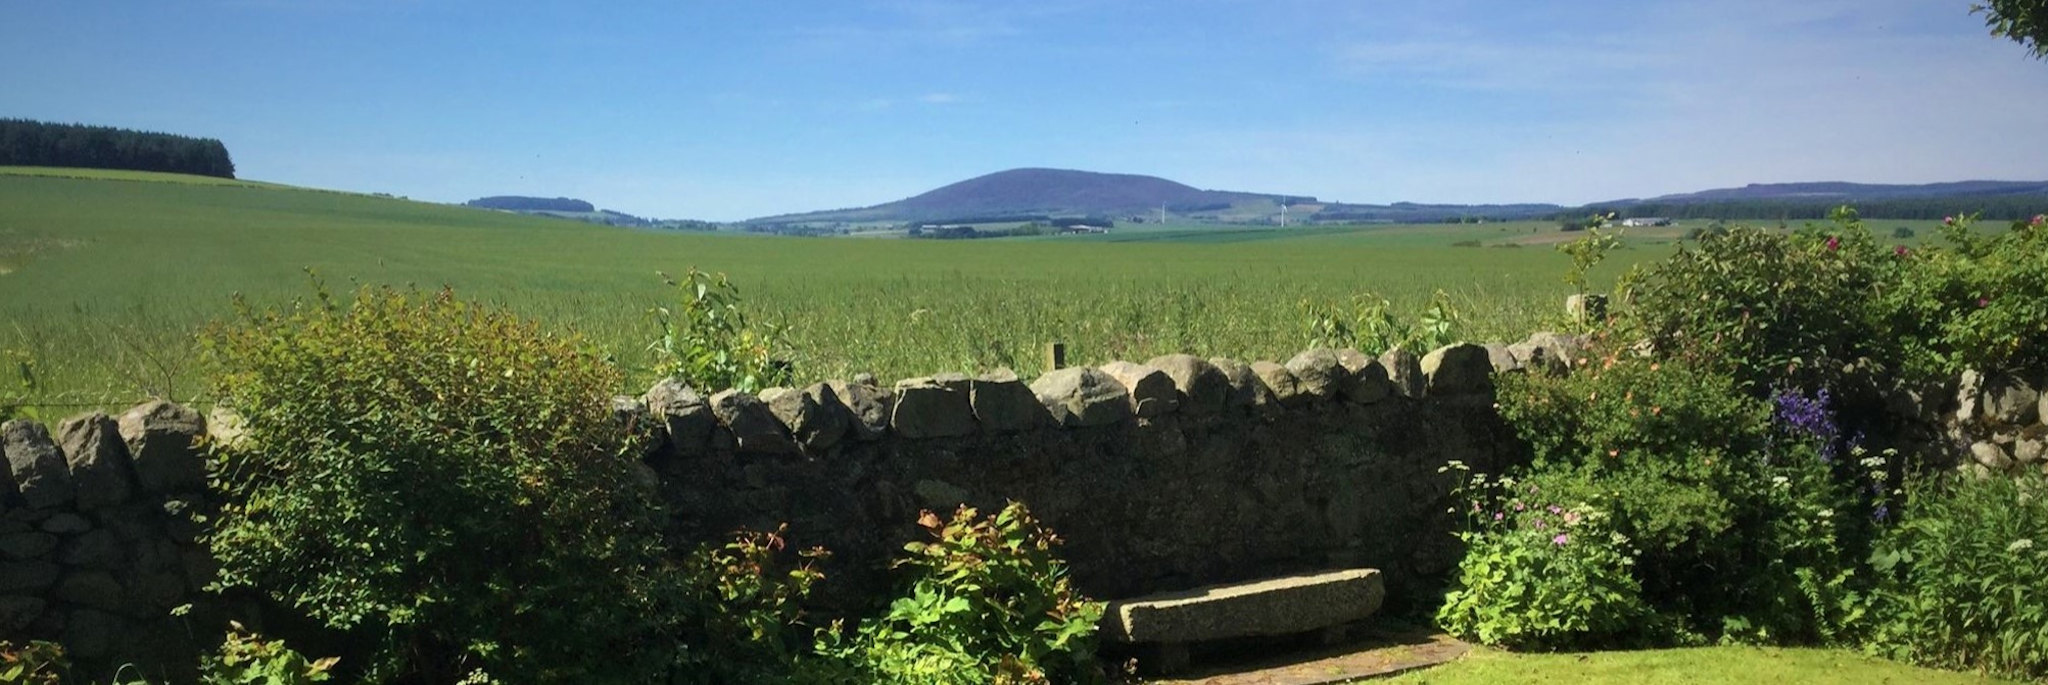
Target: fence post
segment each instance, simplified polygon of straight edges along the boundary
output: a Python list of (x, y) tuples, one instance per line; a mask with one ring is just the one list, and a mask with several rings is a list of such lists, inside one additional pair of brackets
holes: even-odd
[(1062, 342), (1052, 342), (1047, 345), (1045, 352), (1045, 371), (1051, 371), (1066, 367), (1065, 348)]

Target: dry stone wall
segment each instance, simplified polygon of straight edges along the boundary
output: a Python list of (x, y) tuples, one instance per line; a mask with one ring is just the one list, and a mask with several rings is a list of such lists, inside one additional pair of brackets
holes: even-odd
[(1909, 436), (1920, 440), (1925, 451), (1947, 450), (1958, 455), (1959, 469), (1982, 476), (2033, 471), (2048, 474), (2048, 396), (2040, 390), (2048, 384), (2021, 376), (1970, 372), (1941, 387), (1896, 391), (1889, 405), (1895, 414), (1895, 421), (1908, 427)]
[[(1569, 338), (1538, 336), (1514, 346), (1455, 345), (1420, 356), (1397, 349), (1375, 359), (1351, 350), (1308, 350), (1284, 362), (1246, 362), (1181, 355), (1056, 370), (1027, 383), (1011, 373), (941, 374), (883, 384), (868, 376), (750, 394), (728, 391), (705, 396), (676, 381), (661, 382), (639, 397), (612, 400), (623, 429), (639, 433), (681, 541), (715, 542), (742, 528), (766, 530), (787, 522), (792, 545), (829, 547), (825, 608), (859, 611), (889, 583), (885, 563), (917, 536), (917, 514), (966, 504), (992, 511), (1010, 499), (1022, 501), (1061, 536), (1076, 582), (1090, 596), (1116, 598), (1285, 574), (1364, 566), (1384, 569), (1395, 597), (1440, 579), (1458, 559), (1446, 509), (1458, 475), (1439, 471), (1449, 460), (1494, 469), (1524, 453), (1493, 405), (1491, 373), (1540, 368), (1573, 354)], [(125, 663), (173, 682), (188, 679), (198, 653), (231, 616), (247, 622), (260, 618), (250, 602), (234, 603), (203, 592), (217, 571), (200, 535), (216, 502), (207, 491), (204, 442), (238, 440), (235, 417), (153, 400), (115, 417), (93, 412), (48, 426), (22, 419), (0, 425), (0, 640), (58, 640), (88, 675), (104, 676)]]
[(981, 376), (942, 374), (882, 384), (870, 378), (764, 390), (757, 398), (727, 391), (706, 398), (672, 380), (615, 403), (623, 422), (654, 427), (648, 463), (659, 473), (679, 539), (715, 540), (738, 528), (769, 529), (788, 522), (792, 545), (830, 548), (826, 594), (849, 610), (887, 585), (886, 562), (920, 533), (914, 525), (921, 510), (946, 512), (965, 503), (990, 512), (1009, 500), (1023, 501), (1061, 537), (1078, 586), (1093, 597), (1116, 598), (1292, 573), (1365, 566), (1384, 569), (1396, 595), (1429, 587), (1452, 569), (1458, 556), (1447, 510), (1460, 475), (1439, 470), (1452, 460), (1491, 470), (1525, 454), (1494, 405), (1492, 373), (1561, 368), (1578, 346), (1567, 336), (1543, 333), (1515, 346), (1452, 345), (1421, 356), (1398, 348), (1374, 359), (1354, 350), (1311, 349), (1283, 362), (1251, 362), (1178, 355), (1052, 371), (1027, 384), (1005, 370)]
[(54, 432), (41, 424), (18, 419), (0, 426), (7, 468), (0, 475), (0, 640), (59, 640), (88, 676), (107, 676), (115, 664), (143, 665), (142, 675), (177, 674), (196, 665), (195, 626), (220, 613), (220, 605), (201, 592), (216, 570), (198, 537), (209, 505), (199, 439), (206, 432), (206, 421), (195, 411), (165, 402), (149, 402), (116, 417), (94, 412), (60, 422)]

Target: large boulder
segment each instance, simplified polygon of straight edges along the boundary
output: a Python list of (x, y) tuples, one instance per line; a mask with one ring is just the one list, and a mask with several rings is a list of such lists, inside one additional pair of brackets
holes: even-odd
[[(206, 413), (207, 444), (225, 447), (242, 447), (248, 445), (248, 424), (246, 418), (230, 407), (217, 405)], [(115, 428), (118, 432), (118, 422)]]
[(1383, 352), (1378, 360), (1386, 372), (1394, 391), (1404, 397), (1419, 398), (1424, 396), (1426, 389), (1426, 378), (1421, 368), (1419, 359), (1411, 352), (1401, 347), (1394, 347)]
[(970, 399), (971, 383), (963, 374), (945, 374), (939, 376), (912, 378), (898, 381), (893, 388), (894, 403), (891, 409), (890, 427), (896, 434), (913, 439), (969, 436), (977, 430)]
[(1250, 366), (1234, 359), (1222, 358), (1210, 358), (1209, 363), (1224, 375), (1229, 385), (1229, 391), (1225, 399), (1225, 406), (1236, 408), (1268, 405), (1275, 401), (1271, 390), (1267, 388)]
[(848, 435), (853, 421), (850, 414), (830, 386), (822, 383), (816, 383), (801, 389), (777, 389), (765, 390), (759, 395), (771, 411), (787, 428), (791, 436), (807, 453), (818, 453), (837, 444)]
[(1149, 418), (1173, 412), (1178, 408), (1178, 391), (1173, 380), (1160, 370), (1148, 366), (1126, 361), (1113, 361), (1098, 368), (1116, 380), (1128, 390), (1135, 415), (1142, 418)]
[(1544, 331), (1533, 333), (1521, 343), (1527, 355), (1522, 359), (1524, 365), (1532, 368), (1555, 365), (1567, 369), (1580, 362), (1576, 361), (1583, 355), (1584, 347), (1576, 337), (1560, 333)]
[(1995, 473), (2002, 472), (2013, 466), (2015, 461), (2004, 448), (1992, 442), (1982, 441), (1971, 444), (1969, 450), (1974, 461)]
[(1337, 351), (1325, 348), (1305, 350), (1292, 358), (1284, 365), (1295, 377), (1302, 393), (1321, 399), (1334, 399), (1348, 379), (1348, 374), (1341, 362)]
[(2014, 458), (2020, 465), (2029, 465), (2044, 462), (2044, 457), (2048, 457), (2048, 442), (2038, 437), (2022, 437), (2013, 444), (2012, 453)]
[(1258, 361), (1251, 364), (1250, 368), (1271, 395), (1274, 403), (1284, 407), (1298, 407), (1312, 400), (1314, 396), (1303, 391), (1300, 383), (1291, 370), (1279, 363), (1268, 361)]
[(1956, 420), (1965, 423), (1985, 423), (1997, 425), (2019, 425), (2033, 423), (2041, 419), (2040, 410), (2041, 394), (2030, 384), (2018, 378), (2005, 375), (1984, 374), (1974, 371), (1965, 371), (1958, 387)]
[(1098, 369), (1086, 367), (1057, 369), (1042, 375), (1031, 384), (1030, 388), (1038, 400), (1059, 424), (1068, 427), (1079, 427), (1112, 425), (1131, 418), (1134, 414), (1128, 390), (1112, 376)]
[(11, 635), (21, 635), (37, 618), (41, 617), (47, 606), (45, 600), (39, 598), (14, 596), (0, 596), (0, 634)]
[(1567, 297), (1565, 305), (1567, 316), (1576, 322), (1593, 322), (1605, 320), (1608, 307), (1608, 296), (1601, 294), (1575, 294)]
[(51, 508), (72, 502), (75, 490), (66, 459), (43, 425), (25, 420), (12, 420), (0, 425), (0, 450), (4, 450), (10, 473), (24, 503), (31, 508)]
[(730, 431), (740, 452), (772, 454), (788, 454), (797, 452), (797, 447), (770, 408), (756, 396), (734, 389), (729, 389), (712, 395), (709, 401), (710, 410), (722, 425)]
[(57, 564), (43, 560), (0, 562), (0, 593), (13, 594), (36, 594), (54, 585), (58, 580), (61, 570)]
[[(632, 443), (643, 457), (661, 452), (668, 447), (669, 437), (662, 421), (657, 420), (641, 398), (625, 395), (614, 395), (609, 400), (608, 406), (613, 424), (633, 441)], [(220, 422), (210, 413), (209, 428), (218, 436)]]
[(80, 510), (94, 510), (128, 501), (134, 488), (131, 464), (116, 421), (105, 413), (93, 412), (68, 419), (59, 425), (58, 438), (68, 463), (72, 479), (76, 486), (76, 502)]
[(1008, 369), (999, 369), (974, 379), (970, 384), (970, 402), (974, 416), (983, 430), (994, 433), (1014, 432), (1038, 428), (1051, 420), (1046, 409), (1029, 387), (1020, 380), (1014, 372)]
[(1491, 376), (1493, 367), (1485, 348), (1467, 343), (1458, 343), (1433, 350), (1419, 362), (1427, 382), (1426, 395), (1430, 397), (1448, 397), (1468, 395), (1491, 395), (1493, 388)]
[(1338, 350), (1338, 359), (1347, 372), (1347, 380), (1340, 389), (1340, 395), (1354, 404), (1371, 404), (1379, 402), (1394, 393), (1386, 368), (1375, 359), (1353, 349)]
[(205, 465), (196, 443), (206, 434), (205, 420), (197, 411), (165, 401), (155, 400), (134, 407), (118, 418), (118, 430), (123, 438), (138, 482), (144, 491), (157, 494), (197, 491), (205, 488)]
[(1172, 380), (1178, 391), (1179, 412), (1192, 415), (1214, 414), (1224, 408), (1233, 389), (1230, 379), (1216, 366), (1201, 358), (1185, 354), (1173, 354), (1153, 358), (1145, 365), (1158, 369)]
[(852, 381), (832, 380), (827, 382), (839, 399), (850, 411), (853, 419), (852, 425), (854, 436), (861, 440), (870, 441), (878, 440), (887, 435), (890, 409), (893, 404), (893, 397), (888, 389), (879, 387), (869, 378)]
[(695, 390), (679, 379), (671, 377), (657, 383), (647, 391), (642, 398), (652, 419), (661, 425), (666, 432), (670, 442), (678, 452), (685, 455), (702, 453), (707, 449), (718, 420), (707, 401)]
[(1518, 373), (1526, 370), (1524, 364), (1509, 348), (1509, 344), (1497, 342), (1483, 343), (1491, 365), (1495, 373)]

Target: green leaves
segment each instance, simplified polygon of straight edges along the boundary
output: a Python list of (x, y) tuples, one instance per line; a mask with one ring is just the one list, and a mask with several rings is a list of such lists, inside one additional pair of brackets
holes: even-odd
[(1308, 347), (1353, 348), (1370, 355), (1377, 355), (1395, 347), (1419, 351), (1425, 351), (1457, 342), (1464, 333), (1465, 317), (1453, 303), (1449, 294), (1439, 288), (1412, 323), (1397, 316), (1390, 300), (1372, 293), (1356, 296), (1349, 312), (1311, 300), (1303, 300), (1299, 306), (1306, 323), (1306, 342)]
[(267, 640), (245, 630), (238, 624), (231, 624), (231, 629), (219, 652), (202, 658), (200, 682), (204, 685), (302, 685), (327, 682), (332, 678), (331, 671), (339, 661), (334, 657), (312, 660), (287, 647), (282, 640)]
[(1910, 488), (1905, 520), (1889, 532), (1872, 558), (1872, 568), (1883, 577), (1874, 606), (1882, 618), (1867, 647), (1873, 651), (1940, 667), (1979, 670), (2020, 680), (2048, 678), (2048, 592), (2040, 583), (2048, 574), (2048, 480), (2038, 475), (1981, 479), (1949, 475), (1915, 482)]
[(684, 297), (675, 307), (656, 307), (650, 312), (662, 334), (648, 348), (657, 355), (656, 370), (709, 393), (734, 387), (749, 392), (788, 381), (793, 377), (781, 326), (752, 323), (742, 307), (738, 288), (723, 273), (709, 274), (691, 267), (680, 282), (663, 278), (680, 289)]
[(895, 567), (907, 569), (909, 580), (905, 594), (892, 602), (885, 615), (862, 622), (851, 642), (827, 651), (864, 669), (871, 681), (899, 683), (1096, 683), (1102, 677), (1094, 661), (1094, 635), (1105, 605), (1084, 599), (1071, 586), (1064, 564), (1052, 553), (1058, 538), (1040, 527), (1022, 504), (1013, 502), (995, 515), (982, 519), (975, 509), (963, 506), (947, 521), (925, 511), (918, 522), (931, 536), (930, 541), (909, 543)]
[(0, 685), (58, 685), (67, 679), (70, 665), (62, 646), (56, 643), (37, 640), (18, 647), (12, 641), (0, 641)]
[(204, 339), (219, 401), (244, 416), (248, 441), (215, 447), (215, 489), (227, 497), (208, 542), (221, 565), (220, 586), (259, 591), (366, 649), (350, 653), (353, 674), (365, 683), (410, 679), (449, 683), (481, 668), (508, 680), (638, 681), (661, 652), (637, 648), (654, 637), (654, 614), (646, 605), (648, 575), (658, 571), (661, 517), (651, 494), (635, 484), (634, 464), (604, 402), (621, 382), (617, 372), (578, 340), (549, 333), (521, 319), (437, 293), (365, 288), (343, 307), (321, 293), (317, 303), (279, 311), (246, 311), (241, 320), (214, 327)]

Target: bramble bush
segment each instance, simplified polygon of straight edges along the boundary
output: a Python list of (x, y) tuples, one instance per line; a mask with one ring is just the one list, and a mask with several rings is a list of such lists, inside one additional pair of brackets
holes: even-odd
[(933, 539), (905, 545), (907, 555), (894, 565), (909, 572), (905, 589), (881, 616), (864, 620), (852, 634), (831, 630), (823, 651), (851, 665), (865, 682), (944, 685), (993, 684), (1011, 685), (1102, 682), (1104, 676), (1095, 662), (1095, 633), (1105, 605), (1086, 599), (1072, 587), (1065, 565), (1053, 553), (1059, 539), (1038, 524), (1022, 504), (1013, 502), (994, 515), (983, 519), (975, 509), (963, 506), (948, 521), (924, 511), (918, 523)]
[(655, 637), (648, 578), (661, 553), (658, 508), (605, 405), (620, 375), (576, 339), (552, 335), (510, 315), (457, 300), (451, 294), (364, 288), (345, 306), (323, 292), (283, 312), (241, 309), (240, 320), (213, 327), (204, 338), (208, 358), (217, 370), (216, 397), (245, 418), (248, 440), (214, 446), (215, 488), (226, 500), (208, 540), (220, 566), (220, 587), (251, 589), (315, 622), (345, 644), (349, 677), (364, 682), (451, 682), (480, 672), (507, 682), (641, 682), (665, 650), (645, 649)]

